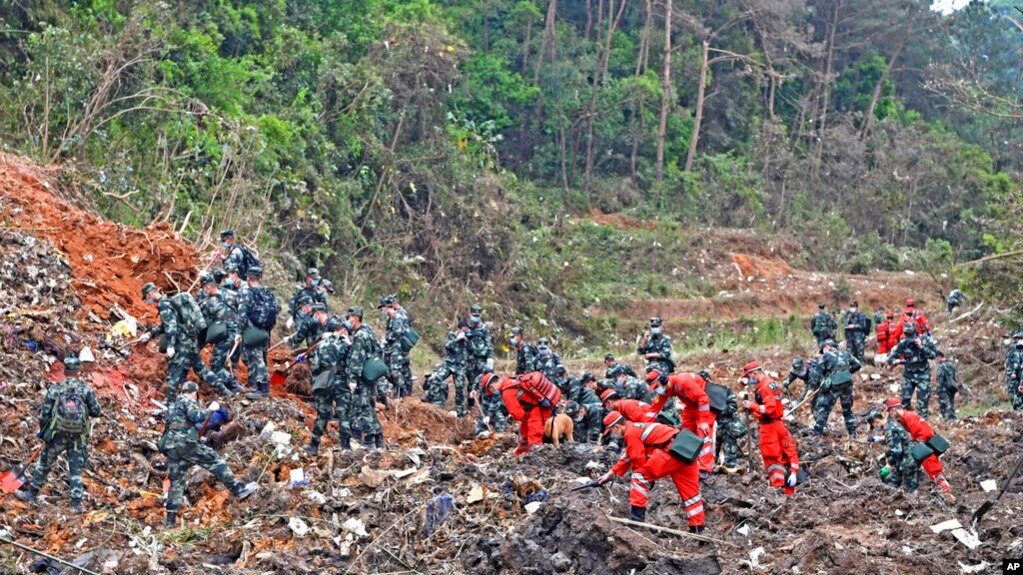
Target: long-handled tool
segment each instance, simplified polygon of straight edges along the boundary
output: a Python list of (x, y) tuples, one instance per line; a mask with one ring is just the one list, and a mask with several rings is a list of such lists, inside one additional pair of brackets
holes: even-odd
[[(278, 369), (271, 374), (270, 381), (270, 386), (279, 386), (284, 384), (287, 379), (287, 373), (298, 363), (291, 363), (282, 370)], [(303, 350), (296, 355), (306, 355), (317, 347), (322, 340), (322, 339)]]
[(6, 472), (0, 479), (0, 489), (5, 493), (13, 493), (22, 487), (26, 480), (27, 471), (38, 456), (42, 449), (41, 444), (32, 454), (23, 466), (17, 466)]
[(985, 502), (973, 515), (971, 519), (971, 523), (975, 529), (980, 520), (995, 504), (1004, 494), (1020, 470), (1023, 465), (1023, 457), (1021, 457), (1012, 471), (1006, 479), (1002, 488), (997, 496), (993, 500)]
[(226, 359), (227, 367), (231, 376), (235, 378), (235, 373), (234, 366), (231, 359), (238, 348), (241, 339), (240, 337), (236, 337), (233, 345), (229, 353), (227, 354)]
[(49, 554), (21, 544), (4, 537), (0, 537), (0, 543), (8, 544), (22, 550), (45, 558), (60, 564), (68, 568), (74, 569), (82, 573), (89, 575), (99, 575), (99, 573), (63, 560)]
[(601, 484), (599, 481), (595, 480), (590, 482), (576, 487), (571, 489), (570, 491), (573, 492), (581, 491), (587, 489), (599, 487)]
[(788, 417), (793, 414), (796, 410), (814, 397), (819, 393), (822, 388), (818, 386), (818, 388), (801, 400), (788, 411), (784, 414), (783, 419)]

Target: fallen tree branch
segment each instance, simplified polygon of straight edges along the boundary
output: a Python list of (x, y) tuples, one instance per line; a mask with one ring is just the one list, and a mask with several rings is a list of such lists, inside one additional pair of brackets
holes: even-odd
[(24, 545), (3, 537), (0, 537), (0, 543), (6, 543), (25, 551), (45, 558), (65, 566), (79, 571), (88, 575), (99, 575), (98, 573), (63, 560), (46, 553)]
[(978, 311), (984, 306), (984, 302), (979, 303), (974, 309), (968, 312), (951, 319), (949, 323), (955, 323), (961, 320), (971, 316)]
[(623, 518), (611, 516), (607, 516), (610, 521), (626, 525), (641, 527), (664, 532), (700, 541), (721, 544), (727, 544), (728, 542), (707, 536), (694, 533), (685, 532), (674, 529), (643, 522), (638, 522)]
[(976, 265), (990, 261), (1007, 258), (1020, 256), (1023, 255), (1023, 250), (1016, 250), (1007, 252), (989, 255), (975, 260), (972, 260), (959, 264), (962, 267)]

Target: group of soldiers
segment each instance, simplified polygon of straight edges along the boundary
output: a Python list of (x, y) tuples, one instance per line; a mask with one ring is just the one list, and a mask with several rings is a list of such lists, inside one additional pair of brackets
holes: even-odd
[[(806, 361), (797, 357), (787, 378), (779, 385), (754, 361), (744, 366), (742, 381), (753, 389), (738, 395), (729, 386), (716, 384), (708, 371), (677, 373), (671, 341), (660, 317), (652, 317), (635, 350), (646, 365), (643, 377), (609, 353), (605, 356), (603, 378), (589, 372), (573, 375), (545, 337), (529, 343), (524, 328), (513, 327), (507, 337), (515, 356), (515, 377), (502, 377), (494, 371), (494, 339), (478, 305), (446, 336), (444, 361), (423, 378), (424, 401), (446, 406), (449, 381), (454, 385), (455, 415), (465, 418), (474, 408), (477, 433), (508, 431), (518, 419), (519, 455), (535, 449), (541, 441), (537, 428), (560, 411), (574, 420), (573, 440), (622, 451), (622, 459), (599, 483), (632, 469), (632, 518), (643, 521), (649, 487), (660, 477), (671, 477), (684, 501), (691, 530), (701, 532), (704, 517), (699, 482), (714, 472), (734, 473), (743, 454), (738, 441), (749, 433), (748, 417), (759, 421), (760, 448), (770, 485), (790, 495), (801, 480), (797, 448), (784, 423), (785, 406), (812, 400), (816, 433), (823, 433), (835, 402), (840, 403), (849, 436), (856, 434), (856, 419), (852, 412), (853, 375), (863, 366), (865, 345), (871, 324), (853, 301), (843, 319), (849, 350), (841, 350), (834, 340), (837, 323), (822, 307), (810, 324), (819, 344), (819, 356)], [(263, 270), (253, 252), (235, 242), (233, 231), (222, 232), (221, 268), (200, 274), (198, 294), (165, 295), (153, 282), (145, 284), (140, 295), (159, 311), (160, 324), (138, 339), (142, 344), (158, 336), (168, 360), (164, 430), (159, 446), (167, 458), (171, 485), (166, 504), (168, 525), (175, 524), (189, 467), (204, 466), (239, 498), (249, 497), (258, 486), (240, 484), (219, 454), (207, 444), (207, 431), (224, 419), (224, 409), (215, 401), (203, 408), (198, 402), (199, 385), (185, 379), (191, 371), (212, 390), (227, 397), (244, 391), (235, 375), (240, 361), (247, 365), (250, 400), (269, 396), (268, 348), (281, 309), (272, 291), (261, 283)], [(318, 413), (306, 451), (315, 456), (331, 419), (337, 419), (340, 448), (351, 449), (353, 439), (369, 449), (386, 446), (375, 404), (414, 394), (409, 354), (419, 337), (395, 293), (381, 298), (377, 307), (386, 323), (386, 334), (378, 341), (359, 306), (348, 307), (343, 318), (332, 317), (326, 307), (331, 288), (312, 267), (288, 303), (287, 335), (278, 345), (288, 344), (298, 363), (308, 363), (312, 376), (312, 403)], [(889, 404), (883, 435), (870, 434), (870, 440), (888, 442), (890, 471), (885, 480), (915, 488), (914, 468), (905, 454), (908, 444), (933, 431), (926, 423), (931, 359), (939, 361), (939, 376), (955, 380), (954, 367), (934, 345), (925, 319), (909, 301), (898, 328), (901, 339), (887, 355), (887, 365), (905, 365), (901, 401)], [(76, 357), (65, 361), (66, 380), (50, 388), (40, 416), (41, 436), (47, 442), (27, 488), (17, 493), (24, 500), (35, 500), (58, 453), (68, 452), (73, 510), (82, 510), (81, 478), (91, 419), (100, 416), (99, 404), (78, 375), (81, 366)], [(671, 447), (684, 439), (694, 442), (691, 460), (677, 458)], [(806, 382), (802, 398), (791, 402), (783, 397), (796, 379)], [(1023, 337), (1017, 339), (1014, 379), (1018, 383), (1023, 367)], [(924, 467), (951, 499), (951, 491), (932, 461)], [(954, 419), (953, 394), (939, 402), (946, 419)], [(200, 350), (212, 346), (209, 366), (201, 360)], [(873, 431), (880, 427), (880, 414), (867, 417)], [(917, 393), (917, 412), (910, 411), (913, 391)]]

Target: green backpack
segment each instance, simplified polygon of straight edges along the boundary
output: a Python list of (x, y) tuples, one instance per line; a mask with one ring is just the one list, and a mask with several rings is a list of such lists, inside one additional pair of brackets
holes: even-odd
[(831, 380), (832, 388), (841, 389), (851, 384), (853, 380), (850, 370), (850, 361), (848, 352), (836, 352), (836, 363), (831, 375)]
[(51, 432), (58, 432), (71, 435), (86, 435), (89, 430), (89, 420), (87, 412), (87, 407), (84, 395), (81, 391), (79, 385), (67, 384), (62, 386), (55, 403), (50, 424)]
[(187, 334), (193, 336), (198, 336), (202, 330), (206, 329), (207, 324), (200, 308), (192, 296), (185, 292), (173, 295), (171, 301), (178, 314), (181, 329)]

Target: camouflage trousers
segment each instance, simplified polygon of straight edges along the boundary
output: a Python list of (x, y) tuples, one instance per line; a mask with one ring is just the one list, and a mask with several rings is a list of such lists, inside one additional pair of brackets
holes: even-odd
[(1023, 409), (1023, 393), (1018, 390), (1020, 383), (1020, 379), (1015, 379), (1007, 378), (1007, 394), (1012, 404), (1013, 410)]
[(29, 485), (33, 490), (38, 491), (45, 485), (47, 477), (50, 471), (60, 454), (65, 453), (68, 464), (68, 479), (72, 500), (82, 500), (85, 493), (82, 477), (87, 458), (87, 447), (86, 440), (79, 435), (70, 435), (55, 433), (52, 439), (44, 445), (33, 468)]
[(905, 454), (898, 463), (894, 464), (890, 463), (892, 459), (889, 455), (889, 462), (891, 470), (888, 476), (883, 479), (883, 483), (896, 487), (903, 486), (908, 492), (914, 492), (918, 487), (920, 471), (920, 467), (912, 458), (909, 454)]
[(411, 395), (413, 378), (408, 353), (403, 350), (399, 344), (391, 344), (385, 351), (385, 358), (389, 367), (388, 380), (385, 385), (379, 385), (381, 393), (392, 392), (392, 396), (396, 398), (405, 397)]
[(180, 508), (186, 485), (188, 472), (193, 466), (198, 465), (213, 474), (220, 482), (233, 491), (238, 489), (239, 483), (225, 461), (210, 447), (200, 443), (167, 449), (168, 464), (168, 474), (170, 482), (170, 488), (166, 506), (167, 513), (177, 513)]
[(901, 404), (904, 409), (912, 409), (912, 397), (915, 388), (917, 396), (917, 407), (915, 411), (922, 418), (927, 419), (929, 411), (929, 404), (931, 392), (931, 371), (929, 365), (925, 368), (921, 369), (906, 369), (903, 377), (901, 389)]
[(318, 414), (313, 426), (311, 442), (312, 445), (319, 445), (321, 438), (326, 430), (328, 423), (333, 417), (337, 418), (339, 425), (339, 436), (342, 441), (352, 437), (352, 431), (351, 422), (354, 396), (345, 383), (322, 390), (313, 391), (313, 405)]
[(836, 389), (823, 390), (818, 394), (819, 400), (813, 410), (815, 422), (815, 429), (818, 433), (823, 432), (836, 401), (840, 402), (846, 429), (850, 436), (854, 436), (856, 432), (856, 420), (852, 411), (853, 403), (852, 384)]
[(955, 405), (955, 396), (958, 391), (957, 389), (946, 385), (940, 385), (937, 391), (939, 407), (942, 416), (946, 421), (956, 420)]
[(480, 398), (480, 407), (484, 416), (476, 415), (475, 428), (476, 433), (480, 433), (488, 430), (487, 424), (483, 422), (483, 416), (489, 417), (490, 426), (496, 432), (504, 432), (508, 430), (507, 417), (507, 412), (500, 394), (496, 393), (490, 394), (483, 393)]
[(850, 332), (847, 337), (848, 352), (860, 362), (863, 363), (865, 359), (866, 335), (859, 331), (854, 332)]
[(352, 433), (363, 441), (368, 437), (384, 433), (376, 412), (377, 387), (376, 383), (360, 380), (355, 392), (352, 396), (351, 415), (350, 427)]
[(447, 379), (452, 378), (454, 382), (455, 392), (455, 409), (458, 417), (464, 417), (466, 413), (466, 391), (467, 382), (465, 370), (447, 365), (443, 365), (432, 373), (429, 389), (426, 396), (426, 401), (443, 408), (448, 398), (448, 388)]
[(738, 466), (738, 460), (742, 455), (742, 451), (739, 445), (739, 439), (745, 435), (746, 431), (746, 426), (740, 419), (734, 416), (718, 416), (716, 438), (719, 449), (723, 451), (724, 455), (723, 463), (725, 467), (734, 468)]
[(175, 349), (175, 355), (168, 360), (167, 386), (165, 392), (165, 398), (168, 404), (174, 401), (177, 397), (177, 391), (187, 378), (189, 371), (193, 371), (208, 385), (222, 393), (226, 392), (224, 385), (215, 373), (207, 367), (200, 357), (198, 350), (195, 346), (189, 346), (183, 349)]
[[(228, 388), (233, 389), (238, 389), (238, 384), (236, 379), (228, 369), (228, 362), (232, 360), (228, 356), (234, 346), (234, 337), (233, 334), (225, 340), (215, 345), (211, 353), (210, 368), (221, 382)], [(236, 366), (237, 360), (232, 361), (232, 371)]]
[(266, 346), (251, 347), (243, 345), (242, 358), (248, 370), (248, 386), (260, 392), (269, 392), (269, 378), (266, 363), (266, 356), (267, 350)]

